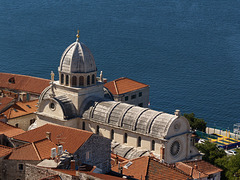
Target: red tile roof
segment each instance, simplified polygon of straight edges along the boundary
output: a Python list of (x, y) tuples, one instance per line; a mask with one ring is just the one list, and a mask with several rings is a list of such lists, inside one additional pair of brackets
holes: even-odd
[(38, 102), (38, 100), (33, 100), (35, 101), (23, 102), (17, 102), (13, 105), (7, 110), (4, 112), (2, 112), (6, 115), (7, 119), (11, 119), (26, 115), (31, 114), (37, 111), (37, 107), (36, 106)]
[(12, 103), (13, 103), (14, 99), (15, 98), (7, 97), (1, 97), (0, 100), (0, 113), (1, 111), (2, 110)]
[(14, 139), (16, 139), (28, 142), (32, 142), (40, 140), (46, 137), (46, 132), (51, 132), (51, 141), (55, 143), (56, 144), (62, 144), (63, 146), (63, 150), (66, 150), (71, 153), (75, 153), (77, 149), (81, 147), (93, 134), (94, 133), (78, 129), (57, 125), (51, 124), (47, 124), (45, 125), (37, 128), (33, 130), (28, 131), (19, 135), (15, 136)]
[(197, 161), (192, 161), (178, 162), (175, 164), (177, 168), (181, 170), (187, 174), (193, 177), (194, 178), (199, 178), (200, 175), (200, 178), (208, 177), (209, 175), (217, 173), (223, 171), (223, 170), (205, 161), (201, 160), (195, 160)]
[(0, 157), (6, 156), (7, 155), (11, 153), (12, 152), (12, 148), (10, 147), (5, 146), (1, 145), (0, 146)]
[[(149, 180), (159, 180), (163, 179), (170, 180), (186, 180), (191, 177), (182, 172), (177, 169), (173, 168), (166, 164), (158, 162), (156, 159), (145, 156), (131, 160), (125, 161), (120, 164), (121, 167), (123, 167), (122, 171), (123, 175), (131, 176), (137, 179), (145, 179), (147, 175)], [(112, 168), (113, 171), (118, 172), (118, 166), (116, 166)], [(124, 167), (128, 162), (132, 162), (132, 164), (126, 168)]]
[(8, 137), (12, 137), (23, 133), (25, 132), (24, 130), (20, 129), (8, 124), (1, 122), (0, 123), (0, 134), (3, 134)]
[(114, 95), (118, 95), (133, 91), (147, 87), (149, 86), (145, 84), (144, 84), (128, 78), (124, 77), (117, 79), (112, 81), (105, 84), (103, 85)]
[(35, 142), (26, 144), (13, 149), (11, 155), (7, 158), (13, 160), (36, 160), (36, 161), (45, 159), (49, 159), (51, 156), (51, 148), (56, 148), (57, 150), (57, 146), (54, 143), (47, 139), (45, 139)]
[(14, 74), (6, 73), (0, 73), (0, 88), (5, 88), (13, 90), (16, 90), (28, 92), (39, 94), (49, 85), (50, 80), (34, 77), (23, 75)]

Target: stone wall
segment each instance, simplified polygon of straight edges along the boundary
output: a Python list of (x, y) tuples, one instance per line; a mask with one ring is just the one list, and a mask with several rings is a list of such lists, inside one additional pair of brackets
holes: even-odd
[[(15, 179), (24, 180), (25, 178), (25, 172), (26, 166), (25, 168), (26, 163), (31, 164), (37, 165), (40, 161), (32, 161), (16, 160), (12, 160), (4, 159), (2, 162), (2, 171), (1, 176), (3, 180), (11, 180)], [(23, 165), (22, 169), (19, 169), (19, 164), (23, 164)]]
[(74, 153), (74, 159), (77, 164), (78, 161), (78, 164), (84, 163), (86, 164), (93, 165), (101, 169), (102, 169), (102, 173), (105, 173), (110, 171), (111, 170), (111, 166), (110, 162), (111, 158), (110, 156), (111, 152), (111, 141), (108, 139), (94, 134)]
[(27, 131), (29, 126), (31, 125), (30, 121), (33, 120), (37, 119), (36, 118), (36, 114), (34, 113), (29, 114), (24, 116), (21, 116), (16, 118), (10, 119), (9, 118), (7, 123), (13, 126), (17, 126), (15, 125), (18, 124), (18, 128), (20, 128), (24, 130), (25, 131)]
[(99, 178), (96, 178), (92, 176), (82, 173), (78, 172), (77, 175), (78, 176), (74, 176), (56, 171), (52, 169), (44, 168), (35, 166), (30, 164), (26, 164), (26, 175), (25, 179), (28, 180), (39, 180), (39, 179), (55, 175), (59, 175), (63, 180), (99, 180)]

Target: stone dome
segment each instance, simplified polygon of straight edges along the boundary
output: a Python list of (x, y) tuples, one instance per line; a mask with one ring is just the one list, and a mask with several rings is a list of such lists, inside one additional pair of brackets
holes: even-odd
[(80, 42), (76, 41), (66, 48), (61, 58), (59, 69), (59, 72), (68, 73), (68, 74), (73, 73), (87, 73), (97, 71), (96, 66), (94, 58), (91, 52), (87, 47), (86, 45)]

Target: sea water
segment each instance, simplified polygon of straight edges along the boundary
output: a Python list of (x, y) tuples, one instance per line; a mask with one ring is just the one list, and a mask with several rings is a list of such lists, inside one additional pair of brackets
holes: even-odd
[(166, 112), (173, 113), (176, 109), (180, 109), (182, 113), (195, 113), (196, 117), (205, 119), (210, 127), (227, 128), (232, 128), (233, 123), (240, 122), (240, 95), (239, 91), (240, 85), (240, 2), (236, 0), (190, 0), (163, 0), (159, 1), (149, 0), (124, 0), (115, 1), (91, 0), (72, 0), (68, 1), (60, 0), (38, 0), (6, 1), (0, 0), (0, 71), (4, 72), (29, 75), (49, 79), (52, 69), (56, 75), (61, 56), (66, 47), (76, 40), (75, 36), (78, 29), (80, 30), (80, 41), (86, 44), (94, 55), (98, 71), (102, 70), (104, 76), (110, 81), (120, 77), (127, 77), (150, 85), (150, 108)]

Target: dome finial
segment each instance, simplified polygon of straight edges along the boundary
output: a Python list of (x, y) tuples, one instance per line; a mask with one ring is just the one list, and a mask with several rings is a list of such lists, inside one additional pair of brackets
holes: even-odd
[(79, 36), (80, 38), (79, 34), (79, 30), (77, 30), (77, 33), (76, 38), (77, 36), (76, 42), (79, 42)]

